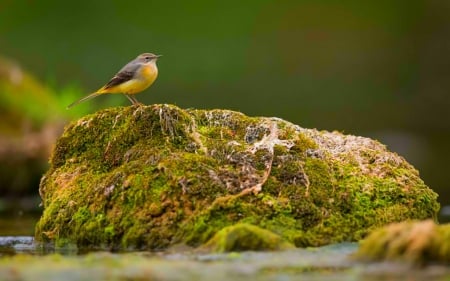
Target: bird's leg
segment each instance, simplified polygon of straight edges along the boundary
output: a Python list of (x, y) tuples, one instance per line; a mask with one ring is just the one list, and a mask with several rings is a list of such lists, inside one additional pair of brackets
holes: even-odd
[(141, 103), (137, 100), (135, 96), (131, 96), (132, 100), (133, 98), (134, 104), (135, 105), (142, 105), (142, 103)]
[(124, 94), (129, 100), (132, 104), (133, 105), (141, 105), (141, 103), (133, 96), (128, 94)]
[(134, 100), (132, 99), (130, 95), (126, 94), (124, 94), (131, 103), (134, 104)]

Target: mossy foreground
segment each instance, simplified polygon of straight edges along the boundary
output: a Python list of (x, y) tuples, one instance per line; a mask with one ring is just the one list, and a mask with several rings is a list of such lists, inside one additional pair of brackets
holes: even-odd
[(412, 219), (435, 218), (438, 208), (437, 195), (423, 183), (416, 170), (401, 157), (387, 150), (385, 146), (371, 139), (303, 128), (278, 118), (249, 117), (237, 112), (222, 110), (183, 110), (170, 104), (107, 109), (85, 117), (68, 125), (57, 143), (50, 161), (50, 168), (41, 181), (40, 192), (43, 202), (44, 212), (36, 228), (36, 240), (60, 243), (75, 243), (80, 247), (103, 247), (135, 249), (162, 249), (175, 244), (202, 245), (223, 228), (240, 223), (249, 224), (270, 231), (298, 247), (323, 245), (338, 242), (359, 240), (371, 230), (390, 222)]
[(436, 263), (450, 264), (450, 224), (438, 225), (431, 220), (419, 221), (412, 221), (390, 224), (374, 231), (362, 242), (360, 247), (354, 256), (355, 260), (368, 261), (397, 261), (404, 262), (415, 265), (424, 265)]

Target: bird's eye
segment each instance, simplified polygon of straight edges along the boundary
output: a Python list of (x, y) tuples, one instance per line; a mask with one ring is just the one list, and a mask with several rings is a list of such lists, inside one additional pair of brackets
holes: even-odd
[(148, 56), (144, 58), (147, 60), (150, 60), (152, 58)]

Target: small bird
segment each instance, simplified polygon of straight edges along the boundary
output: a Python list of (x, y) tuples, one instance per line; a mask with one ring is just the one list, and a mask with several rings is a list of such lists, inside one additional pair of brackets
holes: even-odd
[(140, 104), (133, 95), (141, 92), (151, 86), (158, 76), (158, 69), (156, 63), (157, 59), (162, 56), (149, 53), (143, 53), (127, 64), (104, 86), (95, 92), (74, 102), (67, 107), (68, 109), (80, 103), (103, 94), (111, 94), (122, 93), (128, 98), (133, 105)]

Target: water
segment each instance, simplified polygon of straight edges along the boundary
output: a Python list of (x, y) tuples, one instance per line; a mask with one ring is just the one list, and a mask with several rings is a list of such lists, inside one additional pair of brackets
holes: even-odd
[(3, 251), (0, 260), (0, 280), (75, 280), (215, 280), (219, 281), (224, 280), (242, 281), (255, 280), (275, 280), (279, 281), (300, 280), (413, 280), (421, 281), (450, 280), (450, 271), (448, 267), (442, 266), (431, 266), (424, 268), (414, 268), (404, 264), (386, 263), (363, 264), (352, 261), (351, 256), (358, 248), (358, 243), (344, 243), (316, 248), (298, 249), (276, 252), (252, 252), (217, 254), (211, 254), (199, 253), (192, 249), (188, 250), (169, 250), (165, 252), (137, 252), (115, 253), (104, 251), (81, 254), (74, 247), (62, 248), (58, 249), (50, 245), (36, 245), (30, 236), (2, 236), (0, 240), (0, 247)]
[(204, 254), (193, 251), (181, 252), (175, 252), (169, 251), (164, 253), (138, 252), (125, 253), (95, 252), (82, 255), (47, 254), (43, 256), (32, 255), (33, 241), (32, 237), (1, 237), (0, 244), (7, 245), (13, 249), (16, 255), (3, 258), (0, 262), (0, 275), (15, 280), (156, 280), (250, 280), (292, 280), (300, 277), (305, 280), (347, 280), (352, 269), (351, 263), (346, 257), (356, 249), (357, 244), (341, 244), (314, 249), (301, 249), (279, 252), (254, 252), (219, 254)]
[(38, 213), (24, 213), (20, 211), (10, 212), (4, 213), (0, 215), (0, 236), (34, 236), (34, 228), (39, 218), (40, 214)]
[(298, 249), (276, 252), (252, 252), (217, 254), (200, 253), (194, 249), (180, 248), (170, 249), (164, 252), (134, 252), (112, 253), (107, 251), (83, 252), (73, 246), (58, 248), (51, 244), (37, 244), (31, 235), (38, 217), (23, 215), (0, 217), (0, 280), (74, 280), (195, 280), (231, 280), (235, 281), (246, 280), (275, 280), (279, 281), (300, 280), (404, 280), (419, 281), (450, 280), (450, 267), (437, 265), (420, 268), (415, 268), (404, 264), (392, 263), (378, 263), (364, 264), (353, 261), (350, 256), (358, 249), (358, 243), (343, 243), (316, 248)]

